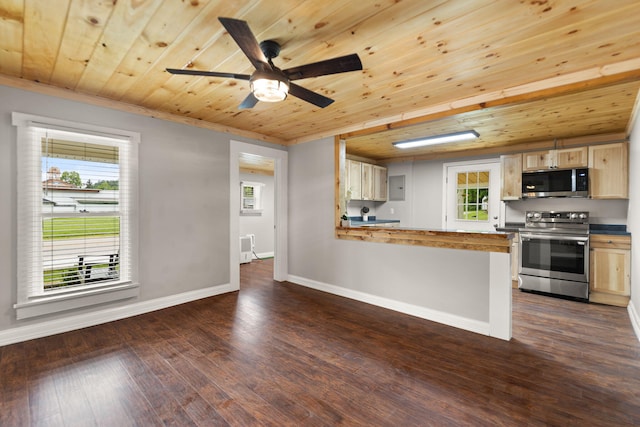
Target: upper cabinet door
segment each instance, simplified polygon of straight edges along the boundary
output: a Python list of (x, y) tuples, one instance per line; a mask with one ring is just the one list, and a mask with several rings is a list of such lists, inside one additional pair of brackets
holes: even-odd
[(501, 167), (501, 200), (517, 200), (522, 198), (522, 164), (523, 154), (514, 154), (512, 155), (503, 155), (500, 157)]
[(362, 200), (373, 200), (374, 196), (373, 166), (372, 164), (365, 163), (361, 163), (362, 167)]
[(620, 143), (591, 146), (589, 148), (589, 185), (590, 197), (594, 199), (628, 199), (628, 143), (624, 142)]
[(361, 168), (362, 162), (350, 160), (346, 159), (346, 183), (345, 188), (346, 196), (345, 194), (347, 200), (362, 200), (362, 173)]
[(373, 199), (376, 201), (387, 201), (387, 168), (381, 166), (373, 165), (374, 196)]
[(588, 167), (588, 147), (578, 147), (576, 148), (569, 148), (549, 150), (525, 153), (523, 155), (523, 171), (528, 172), (549, 169), (563, 169)]
[(568, 148), (555, 150), (555, 164), (559, 169), (578, 168), (584, 168), (588, 166), (588, 147), (578, 147), (576, 148)]
[(522, 171), (526, 172), (530, 171), (534, 171), (548, 169), (552, 168), (554, 164), (553, 154), (554, 155), (553, 150), (546, 150), (544, 151), (531, 152), (522, 154)]

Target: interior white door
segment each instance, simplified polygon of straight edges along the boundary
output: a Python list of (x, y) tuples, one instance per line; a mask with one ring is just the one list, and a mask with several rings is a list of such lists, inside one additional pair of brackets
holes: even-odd
[(445, 164), (446, 176), (444, 224), (446, 229), (478, 231), (495, 231), (495, 225), (499, 224), (500, 208), (500, 163), (496, 162), (477, 162)]

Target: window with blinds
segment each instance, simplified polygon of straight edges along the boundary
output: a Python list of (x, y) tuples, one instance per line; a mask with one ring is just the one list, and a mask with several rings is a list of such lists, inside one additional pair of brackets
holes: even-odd
[(92, 142), (79, 142), (78, 139), (88, 139), (82, 135), (46, 129), (34, 129), (37, 138), (41, 138), (42, 190), (42, 234), (43, 286), (44, 291), (74, 286), (86, 286), (93, 283), (112, 281), (118, 281), (120, 277), (120, 229), (123, 221), (120, 200), (120, 151), (123, 141), (101, 138), (100, 144), (91, 136)]
[(249, 182), (241, 182), (241, 214), (248, 215), (261, 215), (262, 211), (262, 189), (265, 185), (263, 183)]
[[(137, 157), (137, 148), (131, 136), (98, 132), (94, 129), (68, 128), (55, 123), (39, 123), (14, 113), (14, 124), (19, 125), (18, 131), (18, 301), (15, 308), (51, 301), (58, 303), (65, 295), (76, 300), (84, 293), (93, 295), (111, 289), (123, 289), (123, 284), (131, 284), (133, 279), (132, 258), (134, 239)], [(87, 304), (105, 302), (103, 296), (87, 300)], [(120, 299), (116, 292), (113, 299)]]

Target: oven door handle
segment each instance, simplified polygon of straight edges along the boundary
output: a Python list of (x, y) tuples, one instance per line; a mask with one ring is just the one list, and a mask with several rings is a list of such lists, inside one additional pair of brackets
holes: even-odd
[(589, 236), (578, 236), (568, 235), (548, 234), (541, 235), (537, 234), (535, 235), (527, 234), (525, 235), (521, 233), (519, 238), (523, 241), (530, 241), (531, 239), (546, 240), (557, 240), (574, 241), (584, 245), (589, 240)]

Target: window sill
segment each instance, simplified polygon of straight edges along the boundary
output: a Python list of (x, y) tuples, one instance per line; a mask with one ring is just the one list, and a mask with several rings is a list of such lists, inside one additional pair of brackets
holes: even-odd
[(31, 298), (27, 302), (15, 304), (16, 316), (18, 320), (49, 314), (86, 307), (98, 304), (106, 303), (129, 298), (136, 298), (139, 294), (139, 286), (137, 283), (125, 282), (117, 284), (100, 287), (96, 287), (73, 292), (62, 293)]

